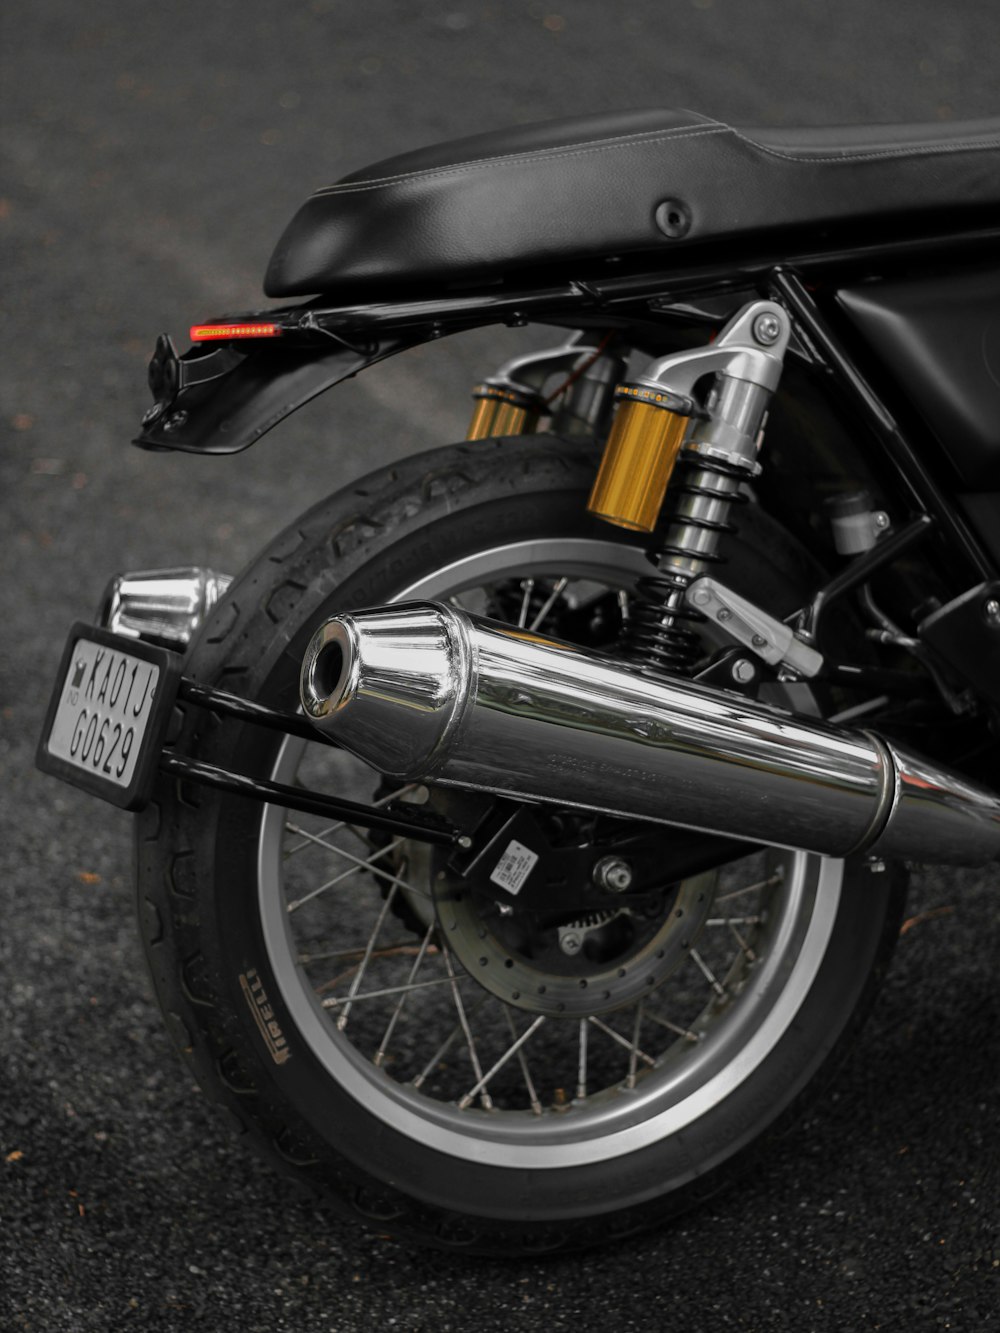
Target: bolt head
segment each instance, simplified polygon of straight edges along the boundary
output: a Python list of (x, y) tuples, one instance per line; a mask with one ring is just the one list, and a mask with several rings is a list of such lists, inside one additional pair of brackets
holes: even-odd
[(782, 333), (782, 324), (777, 315), (770, 313), (764, 313), (757, 317), (753, 326), (753, 334), (757, 341), (765, 346), (770, 346), (777, 342)]
[(756, 673), (753, 664), (747, 659), (740, 658), (732, 664), (732, 676), (735, 681), (741, 684), (746, 684), (750, 682), (754, 679)]
[(568, 955), (574, 955), (580, 952), (583, 942), (582, 938), (577, 932), (564, 932), (560, 937), (559, 942), (561, 950)]
[(1000, 601), (995, 598), (990, 598), (983, 604), (983, 612), (984, 618), (989, 625), (994, 628), (1000, 628)]
[(595, 865), (592, 878), (597, 886), (615, 892), (623, 892), (631, 886), (633, 879), (632, 867), (624, 860), (615, 856), (608, 856), (603, 858)]

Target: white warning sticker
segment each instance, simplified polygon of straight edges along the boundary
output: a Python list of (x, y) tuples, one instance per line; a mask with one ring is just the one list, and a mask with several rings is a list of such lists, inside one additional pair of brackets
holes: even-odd
[(497, 884), (514, 896), (520, 891), (540, 857), (526, 846), (512, 839), (490, 875), (490, 880)]

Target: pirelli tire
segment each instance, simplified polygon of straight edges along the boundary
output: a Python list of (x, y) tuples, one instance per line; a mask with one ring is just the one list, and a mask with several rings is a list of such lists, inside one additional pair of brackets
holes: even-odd
[[(486, 992), (442, 937), (433, 908), (434, 865), (425, 849), (323, 831), (256, 802), (163, 778), (154, 804), (137, 819), (137, 892), (146, 956), (170, 1034), (203, 1088), (279, 1168), (349, 1217), (422, 1243), (495, 1255), (566, 1250), (629, 1236), (705, 1199), (740, 1174), (822, 1087), (861, 1025), (892, 952), (905, 888), (901, 873), (795, 853), (762, 854), (754, 869), (736, 865), (683, 890), (685, 904), (700, 903), (689, 938), (671, 936), (679, 962), (651, 973), (649, 1009), (615, 1008), (613, 998), (526, 1031), (537, 1015)], [(283, 709), (295, 709), (301, 653), (318, 622), (334, 612), (412, 595), (446, 597), (530, 624), (551, 600), (539, 628), (602, 639), (644, 566), (634, 539), (586, 516), (595, 457), (582, 447), (544, 435), (447, 447), (380, 471), (319, 503), (270, 544), (229, 589), (188, 653), (185, 674)], [(386, 788), (329, 750), (184, 706), (173, 739), (178, 751), (213, 764), (379, 800)], [(727, 577), (777, 614), (792, 609), (810, 588), (810, 558), (753, 503), (729, 540)], [(604, 919), (583, 922), (595, 956), (638, 967), (638, 942), (669, 928), (665, 918), (638, 929), (638, 905), (612, 929)], [(353, 879), (319, 868), (295, 875), (327, 843), (337, 868), (365, 862)], [(371, 1052), (407, 990), (380, 1063)], [(463, 1017), (480, 1027), (434, 1056)], [(495, 960), (512, 938), (486, 919)], [(502, 1071), (481, 1083), (497, 1058)]]

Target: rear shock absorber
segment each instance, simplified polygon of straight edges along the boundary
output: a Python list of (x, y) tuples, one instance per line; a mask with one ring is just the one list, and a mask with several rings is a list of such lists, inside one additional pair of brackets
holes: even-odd
[[(552, 415), (551, 429), (561, 435), (602, 435), (611, 408), (614, 385), (625, 371), (625, 359), (610, 335), (595, 346), (584, 332), (577, 332), (561, 347), (533, 352), (510, 361), (474, 389), (475, 406), (466, 437), (469, 441), (534, 432), (543, 416)], [(556, 393), (547, 396), (542, 392), (550, 378), (557, 375), (565, 378)]]
[[(640, 379), (619, 386), (616, 395), (620, 403), (587, 508), (598, 516), (631, 530), (657, 534), (647, 553), (654, 570), (636, 583), (622, 645), (640, 668), (652, 671), (688, 672), (699, 654), (700, 642), (692, 623), (703, 618), (684, 601), (687, 587), (701, 572), (725, 559), (718, 550), (723, 536), (736, 530), (730, 510), (747, 500), (740, 487), (761, 471), (757, 458), (769, 400), (779, 380), (789, 336), (789, 319), (781, 307), (766, 300), (744, 306), (710, 346), (667, 357), (651, 366)], [(670, 489), (670, 510), (660, 519), (666, 490), (678, 465), (684, 474)], [(715, 376), (702, 406), (695, 394), (706, 375)]]

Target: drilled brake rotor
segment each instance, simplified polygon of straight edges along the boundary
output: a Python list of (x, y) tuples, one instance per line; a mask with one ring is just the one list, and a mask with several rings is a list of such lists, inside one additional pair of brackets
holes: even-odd
[[(492, 896), (440, 878), (434, 882), (434, 901), (443, 942), (474, 980), (504, 1002), (527, 1011), (553, 1017), (579, 1017), (616, 1010), (652, 992), (682, 964), (705, 922), (714, 896), (718, 872), (710, 871), (690, 878), (652, 897), (647, 893), (630, 901), (629, 893), (622, 893), (620, 905), (565, 922), (497, 902)], [(571, 932), (578, 947), (567, 953), (563, 943)]]

